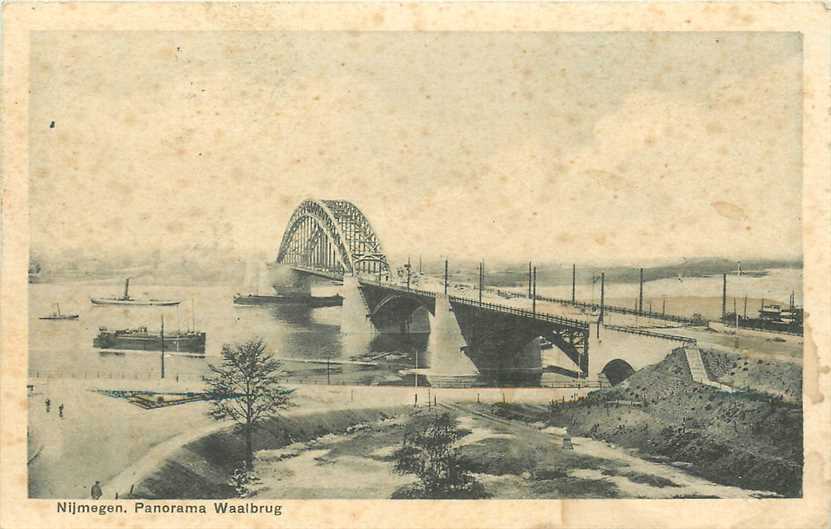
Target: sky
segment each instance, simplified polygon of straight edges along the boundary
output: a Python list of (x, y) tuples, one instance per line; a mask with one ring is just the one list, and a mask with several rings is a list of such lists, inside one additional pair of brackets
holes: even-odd
[(368, 216), (389, 254), (574, 262), (651, 262), (700, 256), (786, 258), (801, 257), (801, 39), (793, 33), (603, 33), (89, 32), (33, 33), (31, 50), (30, 201), (32, 252), (119, 254), (165, 252), (192, 245), (234, 253), (275, 255), (292, 210), (305, 198), (350, 199)]

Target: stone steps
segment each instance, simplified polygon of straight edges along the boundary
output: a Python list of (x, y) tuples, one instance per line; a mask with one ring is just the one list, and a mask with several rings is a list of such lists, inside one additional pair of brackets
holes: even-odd
[(719, 382), (712, 380), (706, 370), (700, 350), (697, 346), (688, 346), (684, 348), (687, 361), (693, 381), (699, 383), (707, 385), (718, 389), (722, 391), (733, 392), (733, 388)]

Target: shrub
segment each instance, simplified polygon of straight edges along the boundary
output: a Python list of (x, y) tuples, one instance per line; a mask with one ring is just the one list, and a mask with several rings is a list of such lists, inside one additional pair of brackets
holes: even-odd
[(468, 469), (468, 462), (460, 456), (454, 444), (463, 435), (456, 427), (450, 415), (446, 413), (435, 417), (422, 431), (407, 431), (404, 436), (402, 447), (395, 452), (395, 472), (402, 474), (414, 474), (420, 479), (420, 487), (409, 491), (409, 497), (417, 497), (435, 499), (465, 499), (482, 498), (487, 496), (482, 485), (476, 480)]
[(253, 467), (249, 466), (248, 460), (243, 460), (240, 465), (233, 472), (227, 484), (236, 490), (238, 497), (245, 498), (252, 495), (252, 486), (256, 484), (260, 481), (254, 472)]

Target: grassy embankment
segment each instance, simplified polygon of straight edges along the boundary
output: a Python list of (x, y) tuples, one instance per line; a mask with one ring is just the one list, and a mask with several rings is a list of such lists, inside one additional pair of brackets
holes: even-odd
[(678, 349), (659, 364), (642, 369), (620, 385), (609, 389), (592, 392), (585, 400), (557, 405), (553, 413), (538, 406), (510, 406), (502, 410), (505, 415), (532, 420), (547, 420), (551, 425), (567, 427), (572, 435), (592, 437), (626, 447), (638, 449), (642, 455), (686, 467), (691, 472), (714, 482), (750, 489), (771, 490), (789, 497), (801, 497), (803, 460), (802, 411), (801, 402), (793, 397), (801, 393), (801, 371), (798, 366), (748, 359), (725, 353), (704, 352), (705, 363), (712, 376), (745, 390), (730, 394), (692, 381), (683, 350)]
[[(212, 499), (236, 497), (236, 492), (228, 483), (229, 477), (245, 458), (245, 444), (243, 436), (224, 430), (183, 446), (157, 470), (136, 486), (132, 495), (137, 498), (162, 499)], [(339, 410), (295, 417), (281, 416), (267, 421), (254, 437), (254, 449), (259, 450), (280, 448), (296, 442), (303, 442), (322, 437), (327, 434), (346, 432), (349, 427), (358, 424), (372, 422), (402, 413), (405, 409), (391, 408), (380, 410)]]

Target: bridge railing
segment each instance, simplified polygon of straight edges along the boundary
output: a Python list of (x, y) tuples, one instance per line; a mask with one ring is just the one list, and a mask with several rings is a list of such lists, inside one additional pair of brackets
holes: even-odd
[(360, 283), (369, 284), (380, 287), (405, 293), (411, 293), (435, 298), (438, 294), (434, 291), (430, 291), (414, 288), (409, 288), (390, 282), (380, 282), (375, 279), (365, 278), (367, 277), (360, 277)]
[(582, 330), (588, 330), (589, 326), (587, 322), (549, 314), (521, 309), (514, 307), (492, 303), (454, 296), (448, 296), (451, 301), (477, 307), (502, 313), (512, 314), (531, 319), (535, 319), (568, 326), (576, 327)]
[[(641, 311), (632, 308), (605, 304), (603, 310), (619, 313), (639, 316), (654, 319), (658, 319), (693, 325), (703, 325), (707, 321), (689, 317), (661, 312), (647, 311)], [(537, 295), (536, 300), (541, 301), (573, 306), (588, 309), (599, 309), (601, 304), (588, 302), (572, 301), (571, 299), (559, 298)], [(496, 288), (485, 289), (507, 298), (529, 298), (528, 294), (512, 291), (508, 291)]]
[[(535, 319), (552, 323), (578, 328), (582, 330), (588, 330), (589, 326), (586, 322), (540, 312), (536, 312), (505, 305), (481, 301), (474, 299), (456, 296), (447, 296), (450, 301), (502, 313), (515, 315), (531, 319)], [(360, 282), (370, 284), (404, 293), (410, 293), (434, 298), (438, 295), (436, 292), (404, 287), (398, 285), (362, 278)]]

